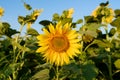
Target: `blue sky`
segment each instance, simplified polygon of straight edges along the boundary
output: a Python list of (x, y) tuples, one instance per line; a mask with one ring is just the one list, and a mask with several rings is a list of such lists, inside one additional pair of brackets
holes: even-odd
[[(37, 30), (39, 32), (41, 32), (41, 27), (43, 26), (39, 25), (39, 21), (44, 20), (52, 20), (52, 16), (54, 13), (58, 13), (61, 14), (63, 10), (69, 9), (70, 8), (74, 8), (75, 11), (73, 15), (73, 20), (76, 21), (77, 19), (81, 19), (82, 17), (82, 20), (84, 16), (90, 15), (93, 10), (102, 2), (106, 2), (108, 0), (23, 0), (25, 2), (29, 4), (34, 8), (32, 9), (41, 9), (42, 7), (43, 11), (42, 14), (39, 16), (37, 20), (32, 27), (33, 28)], [(0, 0), (0, 7), (3, 7), (5, 9), (5, 13), (2, 19), (2, 21), (4, 21), (9, 22), (11, 26), (13, 29), (17, 29), (18, 30), (20, 25), (19, 24), (17, 21), (18, 16), (25, 16), (26, 14), (30, 14), (30, 12), (25, 10), (24, 6), (23, 5), (22, 0), (4, 0)], [(119, 1), (117, 0), (109, 0), (110, 4), (110, 7), (114, 9), (120, 9)]]

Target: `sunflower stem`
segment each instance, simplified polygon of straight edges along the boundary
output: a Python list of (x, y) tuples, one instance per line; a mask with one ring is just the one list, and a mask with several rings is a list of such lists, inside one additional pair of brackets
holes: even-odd
[[(111, 54), (108, 54), (108, 67), (110, 80), (113, 80), (112, 75), (112, 67), (111, 58)], [(105, 28), (106, 34), (106, 40), (110, 42), (113, 40), (109, 40), (109, 39), (108, 26), (108, 25), (107, 23)]]
[(56, 80), (59, 80), (59, 66), (57, 66), (56, 69)]
[[(23, 23), (20, 27), (19, 32), (20, 32), (16, 37), (15, 42), (18, 43), (18, 40), (20, 36), (24, 26), (24, 25)], [(13, 62), (15, 62), (16, 56), (15, 52), (16, 53), (17, 46), (15, 46), (13, 52), (14, 50), (14, 57)]]
[(108, 55), (108, 67), (110, 80), (113, 80), (112, 75), (112, 66), (111, 59), (111, 55)]
[[(18, 59), (18, 57), (20, 53), (19, 51), (17, 55), (16, 54), (17, 46), (15, 45), (13, 49), (13, 53), (14, 51), (13, 56), (14, 56), (13, 59), (13, 63), (16, 63)], [(16, 37), (15, 40), (16, 43), (18, 43), (18, 40), (21, 34), (22, 30), (24, 26), (24, 25), (23, 23), (20, 27), (19, 33), (20, 32)], [(16, 75), (17, 77), (16, 71), (16, 69), (12, 74), (13, 80), (16, 80)]]

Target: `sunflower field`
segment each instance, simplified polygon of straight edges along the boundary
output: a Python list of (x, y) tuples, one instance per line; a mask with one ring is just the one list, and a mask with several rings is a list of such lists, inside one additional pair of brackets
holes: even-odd
[[(0, 7), (0, 80), (120, 80), (120, 9), (117, 9), (113, 10), (113, 9), (109, 7), (109, 3), (108, 1), (104, 3), (100, 3), (97, 8), (93, 11), (91, 11), (91, 14), (87, 16), (84, 16), (84, 19), (78, 19), (77, 21), (73, 21), (73, 17), (72, 16), (74, 12), (74, 9), (72, 8), (63, 11), (62, 14), (54, 13), (51, 21), (46, 19), (39, 22), (40, 25), (45, 26), (41, 28), (42, 33), (37, 33), (39, 32), (30, 26), (32, 26), (43, 11), (42, 9), (34, 9), (34, 11), (30, 5), (24, 2), (24, 7), (29, 11), (33, 11), (29, 14), (24, 15), (26, 16), (18, 16), (18, 21), (20, 25), (21, 25), (19, 30), (12, 29), (9, 23), (10, 22), (6, 22), (2, 21), (2, 17), (4, 16), (5, 11), (3, 7)], [(22, 31), (26, 26), (26, 33), (23, 37), (22, 32)], [(80, 27), (79, 29), (76, 27)], [(105, 32), (102, 31), (104, 30)]]

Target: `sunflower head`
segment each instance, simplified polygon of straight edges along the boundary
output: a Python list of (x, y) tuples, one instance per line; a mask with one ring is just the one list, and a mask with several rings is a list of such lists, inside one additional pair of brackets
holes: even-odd
[(79, 42), (81, 40), (79, 39), (78, 38), (78, 34), (76, 30), (72, 30), (70, 26), (72, 25), (67, 23), (64, 25), (62, 25), (61, 22), (58, 22), (55, 26), (51, 24), (48, 27), (48, 29), (43, 28), (44, 34), (41, 34), (37, 36), (38, 41), (38, 45), (40, 46), (37, 50), (36, 52), (43, 54), (43, 56), (46, 61), (52, 63), (50, 64), (54, 64), (58, 66), (61, 66), (65, 64), (69, 64), (70, 63), (70, 59), (73, 59), (75, 55), (76, 57), (78, 53), (79, 55), (80, 51), (79, 50), (81, 46)]
[(101, 18), (102, 21), (100, 22), (107, 23), (111, 23), (114, 17), (114, 13), (113, 9), (109, 8), (107, 7), (109, 6), (100, 6), (98, 7), (93, 11), (91, 15), (98, 18)]
[(72, 18), (73, 12), (74, 14), (74, 10), (75, 9), (71, 8), (68, 10), (68, 13), (67, 18)]
[(1, 6), (0, 8), (0, 17), (3, 16), (4, 12), (4, 10)]

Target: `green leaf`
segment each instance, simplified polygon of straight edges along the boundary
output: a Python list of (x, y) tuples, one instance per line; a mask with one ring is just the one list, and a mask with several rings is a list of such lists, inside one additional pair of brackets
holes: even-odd
[(109, 23), (114, 27), (120, 28), (118, 27), (120, 27), (120, 17), (116, 18), (116, 19), (111, 22), (113, 23)]
[(27, 10), (31, 10), (32, 8), (28, 3), (27, 5), (24, 1), (24, 6)]
[(115, 28), (112, 28), (109, 33), (109, 35), (110, 37), (114, 35), (116, 31)]
[(8, 35), (6, 36), (11, 37), (13, 34), (18, 33), (19, 33), (19, 32), (15, 30), (10, 28), (10, 24), (6, 22), (0, 22), (0, 34), (4, 35)]
[(38, 23), (44, 26), (48, 26), (51, 22), (52, 23), (51, 21), (47, 20), (43, 20)]
[(18, 21), (21, 25), (25, 24), (25, 17), (21, 16), (18, 16)]
[(103, 25), (95, 23), (89, 23), (91, 24), (86, 24), (87, 29), (92, 31), (96, 31), (96, 30)]
[(72, 62), (71, 64), (64, 66), (63, 67), (60, 71), (60, 76), (61, 80), (64, 80), (66, 77), (72, 80), (74, 80), (78, 79), (79, 80), (79, 77), (81, 77), (80, 74), (81, 76), (80, 68), (77, 64)]
[(2, 23), (4, 27), (9, 28), (10, 26), (10, 24), (6, 22), (4, 22)]
[(63, 25), (67, 23), (71, 23), (72, 22), (72, 18), (63, 18), (61, 21), (61, 22)]
[(97, 32), (98, 28), (102, 25), (101, 24), (93, 23), (88, 23), (86, 24), (81, 27), (79, 32), (82, 34), (90, 35), (91, 36), (96, 38), (98, 33)]
[(8, 33), (8, 32), (10, 28), (10, 27), (9, 23), (3, 22), (3, 30), (2, 30), (4, 34)]
[(11, 43), (10, 39), (5, 39), (5, 40), (1, 42), (3, 43), (1, 43), (3, 48), (5, 49), (3, 50), (7, 50), (8, 48), (11, 44)]
[(115, 12), (115, 17), (119, 17), (120, 15), (120, 9), (117, 9), (113, 12)]
[(94, 40), (93, 44), (97, 44), (99, 47), (107, 48), (111, 48), (112, 46), (112, 44), (105, 40), (101, 41), (103, 40), (96, 40), (98, 39)]
[(4, 68), (4, 72), (3, 73), (6, 77), (10, 76), (13, 72), (15, 72), (20, 65), (22, 63), (12, 63), (10, 64)]
[(10, 24), (6, 22), (0, 22), (0, 34), (5, 35), (5, 33), (8, 33), (8, 31), (10, 28)]
[(108, 0), (106, 3), (100, 3), (100, 6), (103, 7), (108, 6), (109, 2)]
[(8, 32), (4, 33), (9, 37), (10, 37), (15, 34), (20, 32), (14, 29), (10, 28), (9, 28)]
[(48, 80), (49, 78), (49, 69), (44, 69), (36, 73), (34, 73), (36, 74), (32, 76), (31, 80)]
[(27, 30), (27, 34), (29, 35), (36, 36), (40, 34), (35, 30), (36, 29), (31, 28)]
[(92, 16), (84, 16), (85, 22), (88, 23), (99, 23), (100, 22), (99, 19), (95, 18)]
[(120, 59), (117, 59), (114, 63), (115, 67), (118, 69), (120, 69)]
[(44, 69), (47, 68), (53, 67), (48, 63), (43, 63), (45, 64), (40, 65), (42, 64), (36, 66), (35, 69), (44, 68)]
[(98, 70), (95, 65), (93, 61), (89, 60), (90, 61), (87, 61), (83, 64), (81, 69), (82, 73), (82, 80), (95, 80), (95, 78), (98, 74)]
[(60, 19), (60, 18), (59, 14), (55, 13), (54, 15), (53, 13), (53, 19), (51, 20), (55, 21), (59, 21)]
[(2, 22), (0, 22), (0, 34), (1, 34), (5, 33), (2, 31), (4, 27), (3, 26)]
[(64, 10), (61, 16), (61, 18), (66, 18), (67, 14), (68, 16), (68, 11), (66, 10)]
[(22, 46), (18, 43), (13, 40), (12, 39), (12, 44), (14, 48), (15, 46), (19, 48), (18, 49), (22, 51), (26, 51), (26, 52), (31, 50), (27, 47), (24, 47)]
[(76, 24), (79, 24), (83, 22), (83, 21), (84, 20), (80, 19), (76, 21)]
[(76, 23), (72, 23), (71, 27), (72, 25), (72, 28), (76, 28)]

